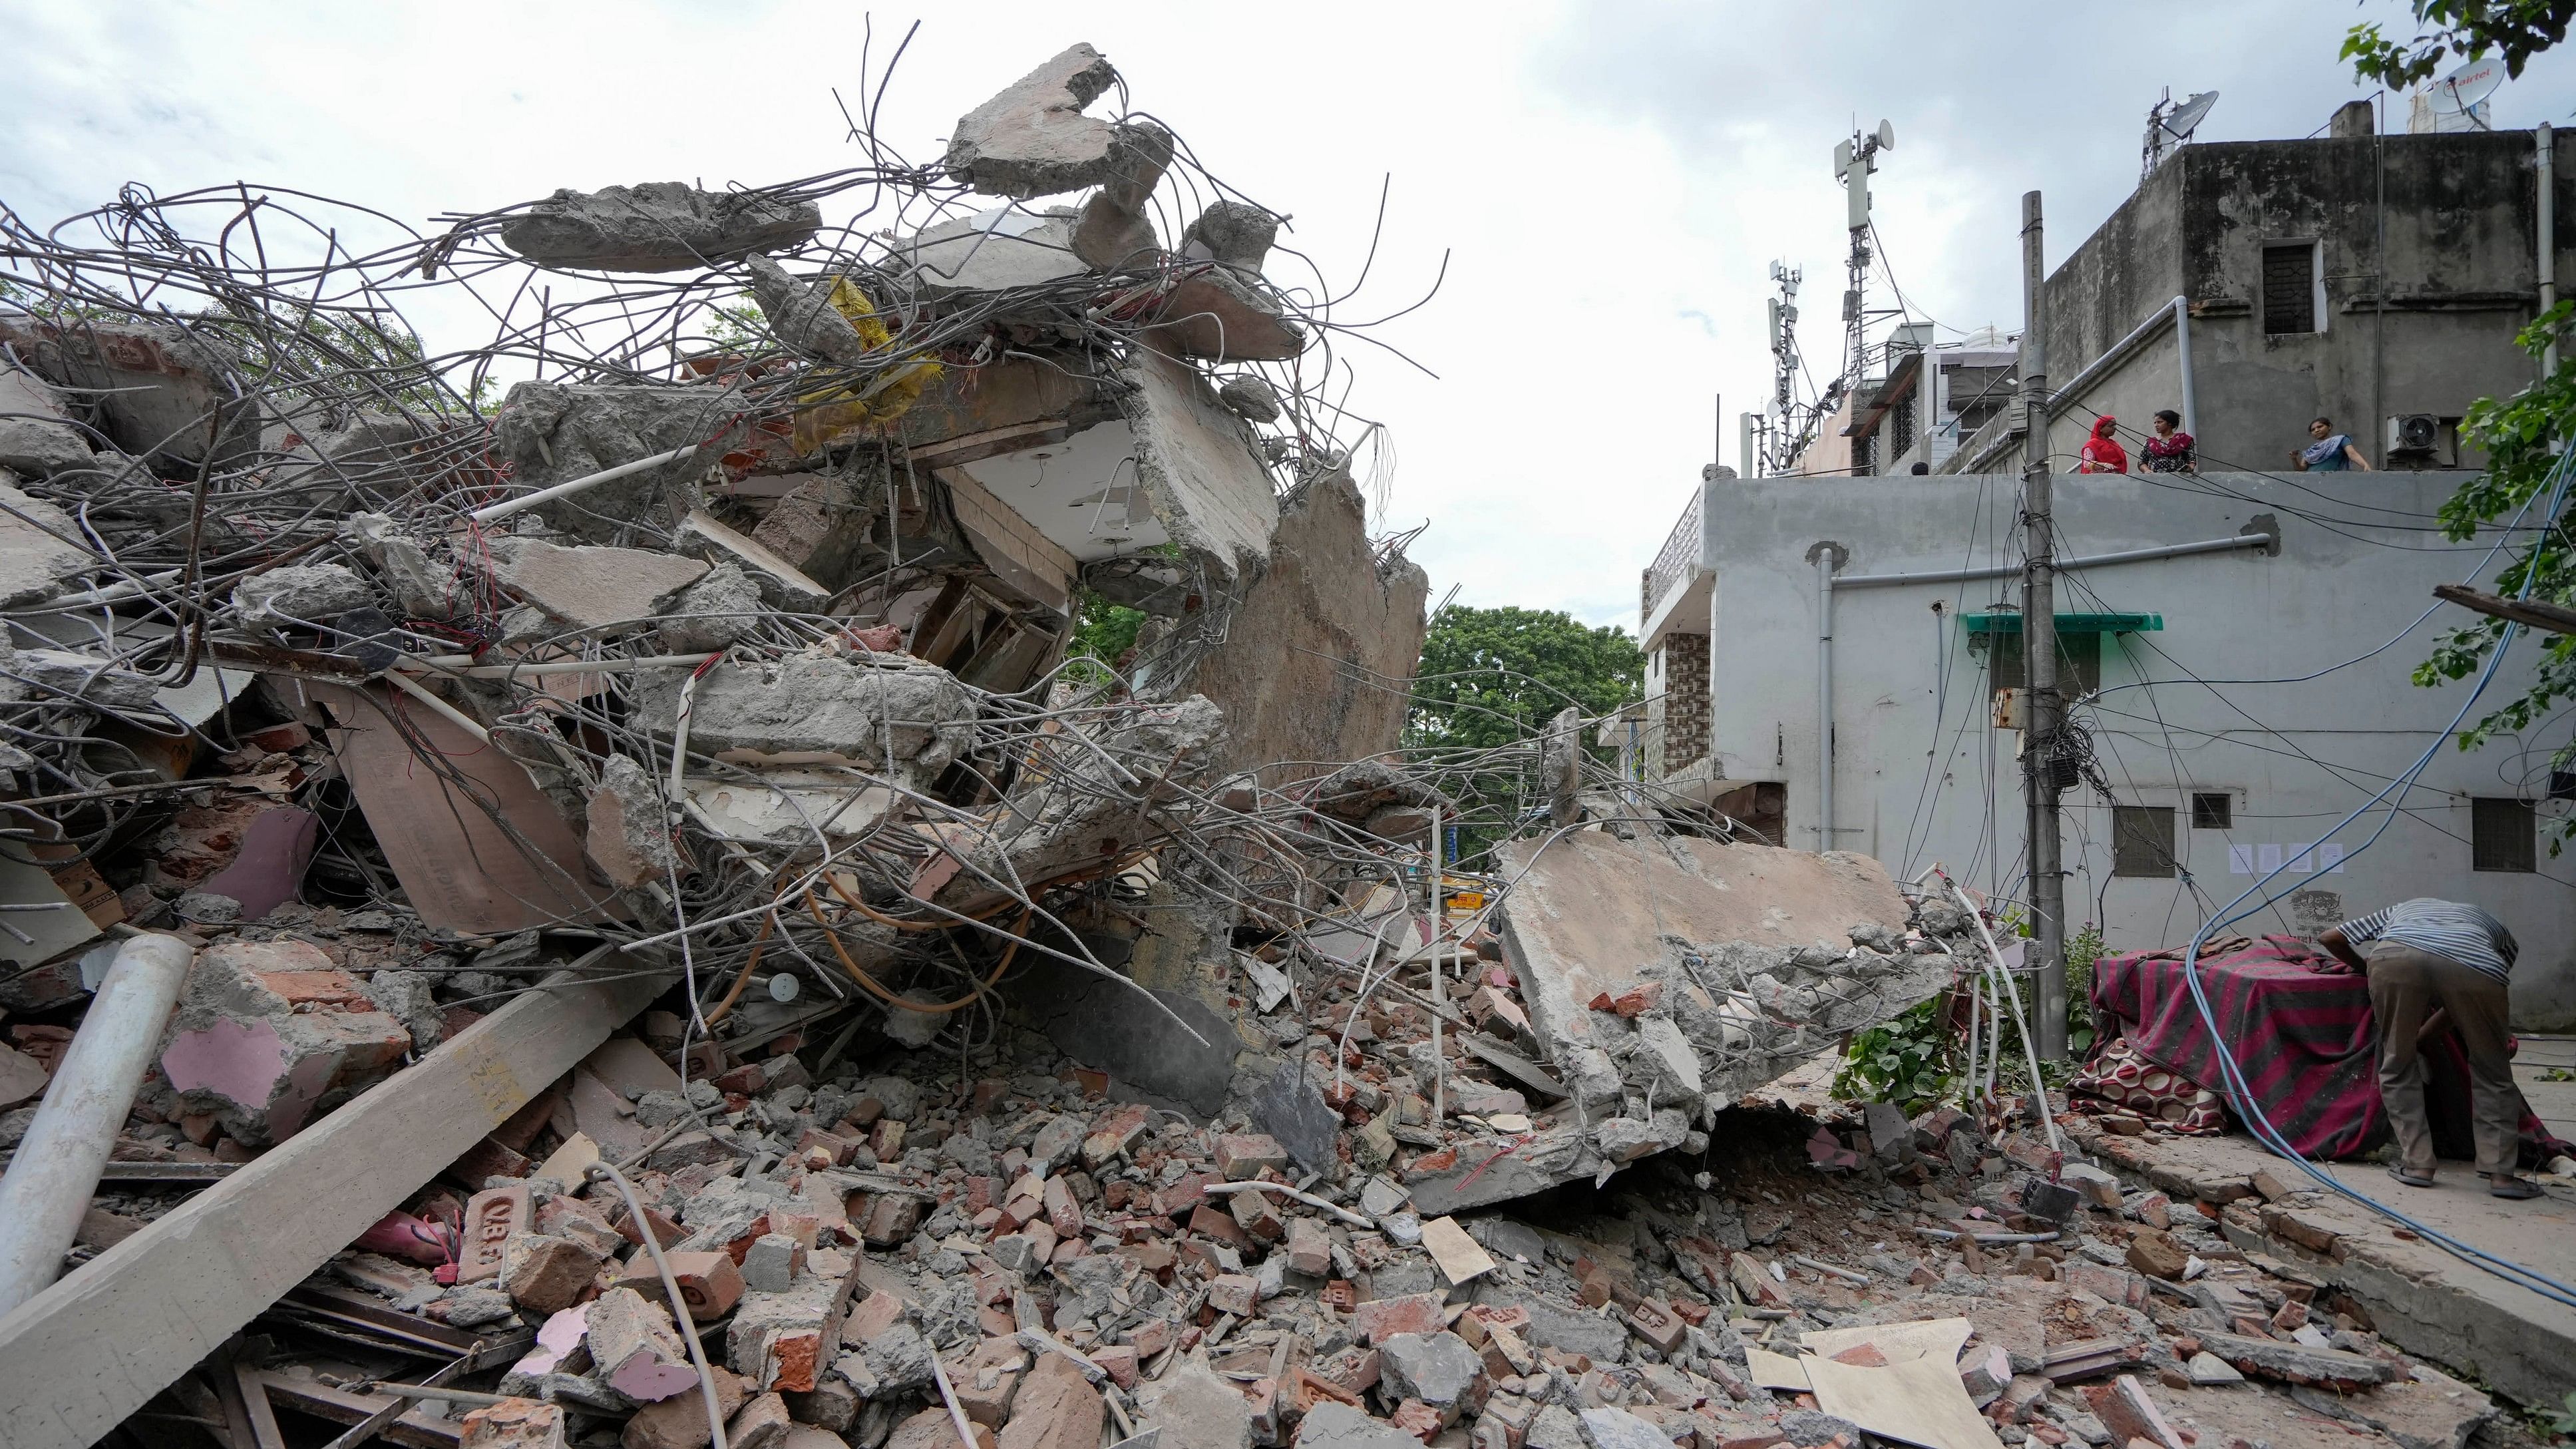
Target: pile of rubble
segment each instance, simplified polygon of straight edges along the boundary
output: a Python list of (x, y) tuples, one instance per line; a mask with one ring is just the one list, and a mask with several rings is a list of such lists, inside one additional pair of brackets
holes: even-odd
[[(1854, 856), (1795, 853), (1592, 760), (1577, 712), (1493, 751), (1401, 748), (1428, 580), (1369, 520), (1354, 457), (1377, 433), (1333, 394), (1331, 290), (1270, 280), (1279, 217), (1229, 193), (1142, 113), (1088, 116), (1118, 77), (1077, 45), (959, 120), (939, 165), (912, 164), (862, 129), (867, 165), (774, 187), (576, 191), (384, 240), (382, 216), (282, 192), (143, 193), (43, 232), (0, 210), (0, 935), (0, 1387), (14, 1442), (286, 1445), (307, 1432), (435, 1446), (1472, 1445), (1478, 1449), (1859, 1442), (1897, 1396), (2010, 1440), (2192, 1443), (2155, 1399), (2236, 1369), (2401, 1399), (2412, 1390), (2358, 1322), (2334, 1320), (2160, 1202), (2106, 1191), (2077, 1230), (2056, 1173), (1987, 1123), (1869, 1114), (1866, 1146), (1738, 1105), (1824, 1050), (1995, 967), (1981, 923)], [(501, 318), (488, 345), (435, 350), (397, 304)], [(1729, 1180), (1769, 1144), (1792, 1154), (1771, 1187)]]

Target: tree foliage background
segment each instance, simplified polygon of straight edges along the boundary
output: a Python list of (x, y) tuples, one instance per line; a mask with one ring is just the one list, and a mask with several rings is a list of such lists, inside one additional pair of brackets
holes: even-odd
[[(2510, 520), (2550, 486), (2576, 411), (2576, 350), (2565, 350), (2567, 361), (2509, 397), (2481, 399), (2470, 406), (2459, 431), (2490, 460), (2485, 471), (2462, 485), (2441, 510), (2441, 525), (2452, 540), (2470, 541), (2486, 526)], [(2564, 40), (2576, 0), (2412, 0), (2419, 31), (2410, 41), (2389, 41), (2376, 24), (2354, 26), (2342, 47), (2360, 80), (2397, 88), (2430, 78), (2453, 56), (2465, 60), (2500, 54), (2510, 75), (2519, 76), (2529, 59)], [(2548, 726), (2552, 704), (2576, 696), (2576, 635), (2543, 634), (2533, 684), (2480, 717), (2457, 738), (2460, 749), (2476, 749), (2497, 735)], [(2498, 593), (2562, 604), (2576, 604), (2576, 559), (2564, 518), (2525, 520), (2543, 527), (2514, 550), (2493, 582)], [(2505, 621), (2482, 616), (2449, 632), (2414, 673), (2415, 684), (2433, 687), (2474, 675), (2503, 638)], [(2562, 303), (2527, 326), (2517, 340), (2537, 361), (2553, 341), (2565, 343), (2576, 304)], [(2576, 740), (2558, 743), (2548, 762), (2557, 770), (2576, 764)], [(2576, 818), (2558, 824), (2561, 840), (2576, 836)]]
[(1645, 659), (1636, 642), (1617, 626), (1587, 627), (1563, 612), (1510, 607), (1482, 609), (1453, 604), (1437, 611), (1426, 636), (1408, 718), (1407, 744), (1424, 748), (1489, 748), (1533, 737), (1545, 722), (1571, 703), (1590, 716), (1605, 714), (1640, 697)]

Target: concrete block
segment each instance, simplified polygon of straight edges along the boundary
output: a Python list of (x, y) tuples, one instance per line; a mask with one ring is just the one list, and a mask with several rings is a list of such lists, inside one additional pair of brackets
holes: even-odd
[[(966, 115), (953, 128), (945, 162), (978, 193), (1026, 198), (1050, 195), (1118, 181), (1134, 184), (1139, 160), (1154, 154), (1153, 138), (1133, 135), (1122, 144), (1122, 127), (1081, 113), (1118, 78), (1107, 60), (1089, 45), (1076, 43)], [(1161, 139), (1162, 154), (1169, 155), (1169, 138)]]
[(759, 192), (701, 191), (676, 181), (609, 187), (590, 194), (563, 189), (502, 225), (501, 243), (541, 267), (647, 273), (695, 270), (754, 251), (786, 250), (812, 238), (822, 225), (818, 204), (778, 199)]
[(698, 1378), (667, 1309), (627, 1288), (613, 1288), (588, 1305), (584, 1313), (584, 1339), (599, 1378), (610, 1387), (638, 1402), (651, 1403), (697, 1388)]
[(997, 1437), (997, 1449), (1096, 1449), (1106, 1417), (1106, 1404), (1079, 1369), (1061, 1355), (1050, 1353), (1042, 1355), (1019, 1389), (1009, 1421)]

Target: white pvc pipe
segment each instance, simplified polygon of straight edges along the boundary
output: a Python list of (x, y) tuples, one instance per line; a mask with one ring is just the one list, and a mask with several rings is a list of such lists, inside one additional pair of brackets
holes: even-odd
[(1816, 551), (1818, 627), (1817, 724), (1819, 854), (1833, 849), (1834, 781), (1832, 661), (1835, 550), (1821, 546)]
[(477, 524), (488, 524), (550, 501), (582, 492), (622, 477), (678, 460), (697, 452), (707, 444), (699, 443), (671, 449), (476, 510), (467, 516)]
[[(2539, 309), (2544, 313), (2554, 307), (2557, 297), (2554, 268), (2555, 254), (2554, 134), (2552, 126), (2543, 122), (2536, 129), (2537, 212), (2536, 271)], [(2558, 365), (2558, 347), (2553, 333), (2542, 354), (2543, 375), (2555, 375)]]
[(2182, 431), (2193, 436), (2196, 449), (2198, 434), (2195, 381), (2189, 325), (2188, 298), (2177, 294), (2171, 304), (2178, 348)]
[(117, 953), (56, 1073), (0, 1187), (0, 1317), (54, 1283), (159, 1044), (195, 952), (185, 941), (164, 934), (129, 938)]

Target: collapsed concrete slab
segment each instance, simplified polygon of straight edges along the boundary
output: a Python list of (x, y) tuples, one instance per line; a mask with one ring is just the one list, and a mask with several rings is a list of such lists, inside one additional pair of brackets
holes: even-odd
[[(1088, 739), (1051, 741), (1024, 769), (1024, 784), (984, 827), (942, 826), (943, 856), (926, 868), (912, 889), (955, 912), (974, 915), (1010, 898), (995, 880), (1033, 887), (1108, 866), (1173, 827), (1186, 802), (1173, 784), (1203, 771), (1225, 738), (1226, 716), (1209, 700), (1196, 696), (1123, 714), (1114, 729), (1087, 731)], [(1124, 787), (1151, 791), (1143, 809), (1092, 785), (1106, 758), (1128, 775)]]
[(1226, 758), (1231, 768), (1250, 769), (1269, 762), (1367, 760), (1400, 745), (1405, 709), (1427, 626), (1428, 574), (1399, 554), (1380, 561), (1366, 532), (1365, 502), (1348, 474), (1337, 472), (1311, 482), (1284, 501), (1266, 572), (1245, 593), (1228, 626), (1227, 648), (1207, 654), (1175, 687), (1201, 693), (1223, 707), (1230, 723)]
[(934, 298), (1037, 286), (1087, 274), (1088, 268), (1073, 246), (1074, 212), (1059, 207), (1043, 213), (1001, 210), (945, 222), (922, 231), (902, 252), (914, 279), (926, 295)]
[(584, 630), (641, 629), (650, 625), (670, 601), (710, 572), (706, 562), (656, 551), (605, 547), (565, 547), (533, 539), (502, 539), (492, 545), (496, 580), (513, 594), (571, 628)]
[[(1084, 116), (1081, 111), (1118, 80), (1116, 71), (1093, 46), (1077, 42), (959, 120), (952, 133), (945, 164), (979, 193), (1020, 197), (1044, 196), (1099, 185), (1136, 170), (1135, 157), (1154, 153), (1154, 140), (1139, 136), (1122, 141), (1122, 134), (1144, 129)], [(1168, 156), (1168, 137), (1160, 145)]]
[(1852, 853), (1824, 854), (1687, 838), (1622, 840), (1609, 833), (1584, 830), (1547, 844), (1527, 839), (1499, 847), (1503, 873), (1516, 881), (1499, 915), (1504, 960), (1517, 976), (1533, 1030), (1570, 1089), (1586, 1104), (1683, 1103), (1691, 1110), (1728, 1103), (1829, 1047), (1844, 1033), (1885, 1020), (1935, 994), (1951, 979), (1952, 958), (1927, 942), (1905, 940), (1908, 908), (1877, 860)]
[(820, 207), (814, 202), (793, 202), (761, 192), (707, 192), (674, 181), (610, 187), (587, 193), (564, 189), (501, 226), (500, 239), (508, 248), (542, 267), (646, 273), (691, 270), (749, 253), (789, 249), (810, 240), (821, 228)]
[(1253, 453), (1241, 422), (1224, 408), (1204, 378), (1186, 364), (1145, 352), (1120, 373), (1133, 389), (1121, 402), (1135, 447), (1136, 469), (1166, 537), (1182, 551), (1188, 570), (1097, 566), (1086, 571), (1086, 581), (1111, 598), (1151, 612), (1176, 615), (1193, 610), (1190, 595), (1198, 582), (1230, 594), (1247, 587), (1265, 571), (1279, 518), (1278, 500), (1269, 475)]

